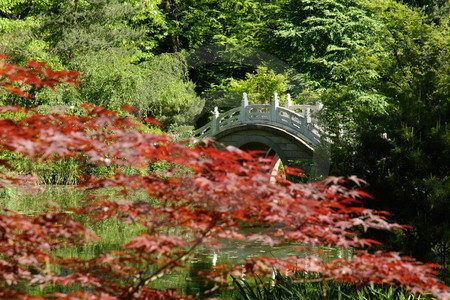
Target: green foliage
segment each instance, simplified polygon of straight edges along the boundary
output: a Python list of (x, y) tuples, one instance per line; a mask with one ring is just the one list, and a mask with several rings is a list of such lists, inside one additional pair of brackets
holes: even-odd
[(265, 67), (258, 67), (255, 74), (246, 73), (246, 80), (241, 80), (231, 79), (229, 85), (230, 90), (242, 93), (247, 92), (251, 103), (270, 104), (275, 92), (283, 96), (287, 89), (287, 76), (282, 74), (276, 74), (273, 70), (269, 70)]
[(349, 70), (340, 64), (344, 60), (353, 57), (356, 50), (367, 45), (369, 39), (377, 33), (378, 23), (370, 17), (368, 13), (358, 5), (358, 1), (350, 0), (291, 0), (286, 9), (286, 16), (283, 23), (275, 32), (275, 42), (280, 46), (273, 50), (281, 57), (287, 59), (289, 63), (303, 73), (308, 73), (312, 80), (318, 81), (322, 85), (328, 86), (331, 82), (343, 82), (349, 74)]
[(138, 39), (143, 33), (131, 27), (128, 23), (134, 12), (134, 8), (129, 3), (116, 0), (111, 1), (103, 0), (94, 0), (92, 1), (79, 1), (72, 3), (68, 1), (61, 1), (58, 7), (44, 17), (42, 29), (45, 34), (45, 38), (49, 43), (51, 47), (51, 51), (59, 55), (64, 61), (69, 62), (75, 57), (84, 55), (94, 51), (102, 51), (116, 49), (130, 48), (133, 41)]
[[(343, 130), (349, 133), (350, 137), (355, 129), (355, 122), (364, 122), (363, 126), (367, 126), (367, 113), (376, 118), (385, 114), (388, 103), (386, 96), (376, 89), (367, 87), (380, 78), (380, 74), (371, 68), (364, 68), (363, 65), (372, 65), (377, 63), (373, 58), (359, 59), (361, 52), (370, 50), (377, 54), (383, 49), (374, 43), (383, 38), (385, 28), (381, 20), (376, 18), (357, 0), (332, 0), (320, 1), (292, 0), (287, 7), (283, 23), (275, 32), (272, 42), (280, 45), (274, 51), (301, 72), (305, 90), (302, 93), (309, 98), (320, 98), (327, 108), (322, 113), (329, 127), (331, 137), (341, 137), (339, 133)], [(351, 143), (351, 139), (343, 139), (344, 144)]]
[(35, 15), (40, 11), (48, 9), (54, 5), (54, 1), (50, 0), (36, 0), (32, 1), (26, 0), (2, 0), (0, 3), (0, 13), (1, 15), (11, 19), (24, 19), (31, 15)]
[(79, 181), (79, 177), (82, 175), (79, 162), (72, 158), (68, 158), (68, 159), (56, 161), (50, 161), (45, 163), (37, 164), (30, 164), (32, 167), (32, 171), (39, 179), (41, 184), (71, 185), (76, 185)]
[(251, 281), (233, 278), (233, 283), (237, 286), (239, 293), (235, 299), (250, 300), (263, 300), (267, 299), (288, 300), (301, 299), (299, 300), (319, 299), (342, 300), (365, 300), (369, 299), (390, 300), (404, 300), (437, 299), (429, 295), (413, 295), (399, 288), (387, 285), (377, 285), (372, 283), (365, 286), (358, 286), (353, 284), (349, 284), (330, 281), (321, 281), (319, 277), (311, 275), (299, 274), (295, 276), (285, 276), (277, 272), (275, 278), (270, 282), (265, 282), (260, 279), (255, 279), (253, 284)]
[[(428, 261), (436, 260), (438, 256), (446, 257), (441, 253), (431, 251), (437, 245), (448, 240), (446, 216), (449, 212), (448, 207), (442, 199), (450, 197), (448, 185), (449, 167), (448, 119), (450, 104), (449, 76), (450, 70), (448, 48), (450, 44), (449, 23), (429, 24), (420, 13), (394, 1), (380, 1), (359, 1), (360, 5), (381, 25), (377, 27), (378, 33), (369, 39), (367, 46), (358, 48), (351, 58), (343, 60), (340, 65), (348, 69), (351, 75), (337, 86), (322, 91), (324, 102), (328, 109), (326, 113), (330, 124), (335, 124), (333, 150), (334, 172), (341, 174), (358, 174), (372, 183), (372, 192), (378, 200), (372, 203), (375, 207), (392, 210), (397, 221), (413, 225), (416, 229), (411, 229), (403, 236), (402, 247), (407, 253)], [(344, 129), (344, 137), (337, 132)], [(441, 260), (442, 264), (447, 265), (449, 261)]]
[[(154, 46), (149, 38), (145, 36), (140, 24), (143, 20), (157, 24), (163, 24), (157, 5), (160, 1), (116, 1), (96, 0), (94, 1), (63, 1), (37, 7), (33, 4), (33, 15), (26, 20), (0, 19), (1, 30), (5, 33), (6, 38), (0, 41), (0, 50), (11, 57), (12, 62), (23, 62), (30, 57), (53, 62), (52, 66), (74, 69), (83, 72), (82, 85), (77, 91), (67, 86), (60, 86), (55, 94), (48, 90), (38, 91), (34, 100), (25, 100), (13, 95), (2, 95), (4, 104), (17, 104), (25, 106), (44, 106), (48, 107), (60, 105), (76, 107), (85, 102), (117, 110), (124, 104), (135, 106), (141, 116), (153, 116), (165, 124), (174, 126), (193, 123), (194, 118), (202, 109), (203, 103), (194, 93), (194, 85), (188, 78), (186, 66), (182, 55), (148, 55), (143, 52)], [(139, 63), (145, 57), (148, 61)]]
[(250, 104), (270, 104), (275, 92), (280, 95), (280, 103), (284, 103), (285, 99), (285, 94), (288, 87), (288, 74), (278, 74), (274, 71), (270, 70), (266, 67), (259, 66), (254, 73), (246, 73), (245, 79), (228, 78), (226, 82), (220, 85), (212, 85), (212, 87), (206, 91), (206, 94), (214, 95), (214, 99), (210, 99), (207, 107), (211, 110), (213, 106), (224, 107), (240, 105), (240, 101), (243, 93), (247, 93)]
[(26, 2), (26, 0), (2, 0), (4, 1), (0, 2), (0, 11), (2, 11), (4, 13), (10, 13), (15, 6), (20, 5)]
[(402, 3), (410, 5), (410, 6), (420, 8), (422, 14), (424, 14), (428, 20), (439, 24), (443, 18), (445, 18), (450, 12), (450, 2), (446, 0), (404, 0)]
[[(211, 95), (212, 91), (220, 94), (217, 87), (227, 86), (229, 78), (244, 79), (246, 73), (254, 72), (256, 67), (260, 63), (250, 63), (258, 60), (251, 48), (264, 49), (264, 43), (271, 34), (273, 28), (277, 25), (283, 6), (288, 1), (284, 0), (269, 1), (265, 0), (227, 1), (197, 0), (180, 1), (172, 0), (165, 0), (161, 2), (160, 8), (166, 19), (165, 25), (160, 28), (162, 34), (156, 35), (158, 42), (157, 52), (176, 52), (186, 49), (192, 51), (213, 45), (222, 45), (223, 49), (216, 48), (202, 57), (204, 64), (198, 65), (190, 73), (191, 78), (197, 87), (196, 91), (207, 98), (207, 110), (214, 106), (218, 95)], [(243, 46), (236, 53), (230, 52), (229, 45), (236, 46)], [(228, 99), (222, 106), (234, 106), (234, 100)], [(215, 63), (211, 62), (218, 57), (225, 57), (229, 58)], [(241, 96), (236, 93), (236, 97), (229, 95), (238, 101)], [(242, 57), (248, 57), (247, 62), (242, 62)]]
[(161, 41), (161, 45), (162, 49), (175, 52), (184, 49), (191, 49), (207, 45), (216, 44), (234, 44), (252, 46), (260, 46), (261, 36), (267, 34), (277, 21), (276, 17), (281, 11), (282, 6), (287, 0), (267, 1), (269, 0), (223, 1), (218, 2), (211, 0), (189, 0), (185, 1), (171, 0), (162, 0), (160, 6), (166, 20), (164, 28), (167, 32), (166, 36)]
[(200, 112), (203, 107), (204, 103), (196, 94), (194, 90), (194, 84), (189, 80), (186, 65), (181, 55), (172, 55), (168, 54), (159, 56), (143, 65), (151, 72), (146, 80), (146, 85), (153, 87), (152, 91), (147, 92), (148, 97), (152, 100), (147, 103), (145, 108), (155, 117), (160, 119), (164, 122), (169, 121), (176, 124), (182, 124), (191, 123), (196, 115)]
[[(22, 175), (32, 175), (37, 177), (40, 184), (72, 185), (74, 185), (78, 183), (83, 170), (80, 163), (75, 158), (69, 158), (62, 160), (49, 160), (42, 162), (34, 162), (30, 159), (7, 151), (2, 151), (0, 154), (0, 158), (3, 159), (10, 160), (12, 168)], [(2, 167), (1, 170), (6, 173), (9, 172), (9, 168)]]
[(8, 56), (13, 61), (19, 63), (24, 63), (31, 57), (40, 60), (47, 60), (51, 65), (58, 62), (48, 52), (48, 46), (44, 41), (36, 39), (32, 31), (38, 26), (38, 22), (30, 19), (24, 20), (13, 20), (5, 18), (0, 18), (0, 33), (2, 37), (0, 40), (0, 53)]
[(185, 64), (181, 55), (159, 55), (146, 62), (138, 64), (132, 64), (126, 61), (120, 53), (99, 52), (91, 55), (78, 57), (73, 61), (73, 66), (84, 73), (84, 83), (80, 88), (76, 97), (81, 100), (85, 100), (96, 105), (103, 106), (113, 109), (118, 109), (125, 104), (133, 106), (137, 108), (141, 116), (150, 116), (158, 119), (165, 124), (183, 124), (190, 123), (203, 107), (201, 100), (197, 97), (194, 91), (194, 85), (189, 81)]
[(193, 84), (187, 79), (187, 71), (182, 56), (161, 55), (151, 58), (149, 62), (136, 63), (139, 53), (134, 45), (142, 36), (142, 32), (136, 30), (129, 25), (129, 21), (137, 13), (141, 14), (155, 10), (155, 2), (147, 1), (140, 4), (116, 1), (97, 0), (77, 6), (62, 7), (61, 13), (49, 16), (44, 27), (51, 35), (47, 38), (56, 51), (68, 62), (71, 68), (79, 70), (84, 73), (83, 84), (77, 94), (64, 94), (65, 102), (73, 104), (86, 101), (93, 104), (113, 109), (118, 109), (124, 104), (135, 106), (139, 110), (140, 116), (151, 116), (159, 119), (166, 124), (183, 124), (191, 122), (202, 107), (202, 103), (195, 94)]

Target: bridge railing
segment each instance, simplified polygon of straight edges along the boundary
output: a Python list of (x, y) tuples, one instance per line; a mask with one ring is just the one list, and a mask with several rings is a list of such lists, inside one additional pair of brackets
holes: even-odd
[(320, 128), (317, 124), (317, 120), (313, 116), (314, 112), (321, 110), (323, 106), (319, 103), (315, 105), (292, 105), (288, 94), (286, 104), (284, 107), (279, 106), (279, 101), (278, 96), (275, 92), (271, 105), (260, 104), (254, 105), (249, 105), (247, 96), (244, 92), (241, 106), (232, 109), (224, 113), (220, 114), (217, 107), (215, 107), (212, 121), (195, 131), (194, 134), (197, 137), (213, 136), (225, 130), (239, 125), (248, 124), (261, 124), (272, 125), (289, 131), (295, 134), (299, 134), (306, 138), (310, 144), (317, 145), (320, 139)]

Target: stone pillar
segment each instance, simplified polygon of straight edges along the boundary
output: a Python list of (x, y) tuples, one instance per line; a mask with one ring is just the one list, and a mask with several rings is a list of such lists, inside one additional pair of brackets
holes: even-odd
[(317, 101), (319, 102), (316, 102), (316, 108), (319, 112), (323, 107), (323, 103), (321, 101)]
[(288, 93), (286, 96), (286, 102), (285, 107), (289, 109), (290, 106), (292, 106), (291, 95)]
[(219, 128), (219, 121), (218, 119), (219, 115), (219, 111), (217, 105), (214, 109), (213, 118), (211, 125), (212, 125), (211, 128), (212, 133), (211, 134), (213, 137), (217, 132), (218, 134)]
[(279, 106), (279, 102), (278, 93), (274, 93), (274, 94), (271, 107), (270, 106), (271, 112), (271, 121), (276, 122), (277, 120), (277, 115), (278, 111), (277, 111)]
[(311, 122), (311, 108), (309, 107), (307, 107), (306, 112), (306, 116), (307, 124), (310, 124)]
[(241, 108), (240, 114), (239, 118), (241, 122), (242, 122), (246, 121), (248, 116), (247, 113), (248, 100), (247, 93), (244, 92), (242, 97)]

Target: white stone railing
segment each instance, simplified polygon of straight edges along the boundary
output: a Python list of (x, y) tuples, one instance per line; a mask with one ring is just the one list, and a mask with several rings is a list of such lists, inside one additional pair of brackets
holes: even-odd
[(246, 93), (244, 93), (241, 106), (232, 109), (224, 113), (220, 114), (217, 107), (215, 107), (212, 121), (200, 128), (194, 131), (194, 136), (201, 138), (206, 136), (212, 137), (223, 131), (236, 126), (251, 124), (255, 124), (270, 125), (285, 130), (294, 135), (303, 137), (310, 146), (317, 146), (320, 142), (320, 136), (321, 128), (317, 125), (317, 121), (314, 117), (314, 113), (322, 109), (322, 104), (318, 103), (315, 105), (292, 105), (289, 93), (288, 95), (285, 107), (279, 106), (279, 101), (278, 96), (275, 92), (271, 105), (265, 105), (261, 104), (253, 105), (249, 105)]

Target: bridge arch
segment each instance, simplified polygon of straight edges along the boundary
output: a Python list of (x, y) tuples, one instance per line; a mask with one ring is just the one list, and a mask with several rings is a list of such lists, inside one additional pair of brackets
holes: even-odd
[(321, 104), (311, 105), (291, 105), (289, 94), (286, 106), (282, 107), (278, 105), (278, 96), (275, 94), (271, 105), (249, 105), (245, 92), (240, 106), (219, 115), (217, 107), (211, 122), (200, 128), (194, 134), (198, 137), (212, 137), (220, 144), (230, 145), (248, 150), (272, 150), (279, 158), (284, 165), (301, 169), (314, 178), (328, 175), (328, 157), (321, 140), (321, 129), (312, 113), (321, 109)]
[(273, 151), (274, 156), (277, 155), (285, 167), (286, 166), (297, 167), (307, 172), (311, 172), (310, 167), (312, 163), (314, 152), (313, 148), (307, 145), (304, 141), (284, 130), (273, 126), (262, 124), (245, 124), (233, 127), (219, 133), (215, 136), (215, 140), (219, 143), (230, 145), (246, 150), (258, 150)]

